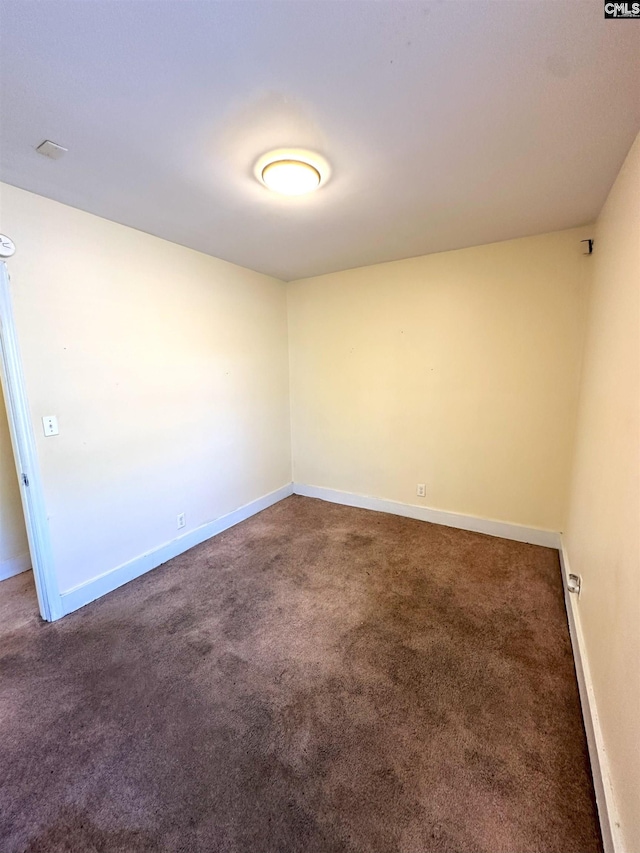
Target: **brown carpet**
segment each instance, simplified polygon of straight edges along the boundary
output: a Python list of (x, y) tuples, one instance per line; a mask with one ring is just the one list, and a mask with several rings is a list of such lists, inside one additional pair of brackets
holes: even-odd
[(589, 853), (601, 848), (556, 551), (299, 497), (292, 497), (55, 624), (46, 625), (24, 612), (36, 603), (23, 592), (12, 617), (6, 600), (1, 634), (0, 849), (5, 853), (93, 853), (97, 851), (250, 851), (254, 853), (374, 853), (450, 851)]

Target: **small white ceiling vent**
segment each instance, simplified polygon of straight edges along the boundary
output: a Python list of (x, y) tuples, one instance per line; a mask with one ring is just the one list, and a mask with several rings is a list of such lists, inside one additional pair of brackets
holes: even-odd
[(68, 150), (68, 149), (49, 140), (44, 140), (36, 149), (36, 151), (46, 157), (56, 160), (61, 158)]

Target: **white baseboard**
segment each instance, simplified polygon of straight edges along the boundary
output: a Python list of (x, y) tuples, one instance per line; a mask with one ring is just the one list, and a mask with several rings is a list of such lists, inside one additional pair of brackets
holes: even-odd
[(625, 853), (625, 849), (614, 797), (608, 758), (605, 748), (595, 700), (593, 685), (581, 623), (578, 596), (567, 591), (567, 582), (570, 569), (565, 545), (561, 542), (559, 551), (563, 577), (567, 615), (582, 709), (596, 798), (605, 853)]
[(432, 523), (517, 541), (555, 548), (560, 548), (560, 533), (552, 531), (440, 510), (373, 497), (366, 496), (320, 487), (294, 483), (293, 492), (299, 495), (316, 498), (335, 503), (403, 516)]
[(9, 578), (31, 569), (31, 561), (29, 553), (25, 553), (0, 562), (0, 581), (5, 580)]
[(288, 484), (239, 508), (234, 511), (183, 535), (151, 551), (84, 583), (62, 593), (62, 616), (72, 612), (201, 543), (239, 523), (287, 497), (293, 493), (293, 484)]

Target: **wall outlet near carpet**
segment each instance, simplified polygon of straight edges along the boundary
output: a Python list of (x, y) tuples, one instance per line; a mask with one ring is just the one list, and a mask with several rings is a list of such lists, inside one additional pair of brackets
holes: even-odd
[(177, 515), (177, 528), (180, 529), (185, 527), (186, 523), (185, 517), (185, 513), (184, 512)]
[(416, 494), (420, 497), (425, 497), (426, 493), (426, 489), (425, 484), (417, 484)]
[(567, 587), (570, 593), (577, 594), (578, 599), (580, 598), (582, 587), (582, 580), (580, 575), (570, 573), (568, 576)]

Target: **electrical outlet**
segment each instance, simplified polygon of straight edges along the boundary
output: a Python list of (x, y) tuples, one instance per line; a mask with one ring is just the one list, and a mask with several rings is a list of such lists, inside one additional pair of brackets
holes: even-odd
[(184, 528), (186, 524), (185, 515), (185, 513), (180, 513), (177, 517), (177, 525), (178, 529)]
[(421, 497), (425, 497), (426, 491), (426, 489), (425, 484), (418, 484), (416, 494), (417, 492), (417, 496)]
[(567, 581), (567, 587), (570, 593), (577, 594), (579, 600), (582, 590), (582, 580), (580, 575), (573, 574), (569, 574)]

